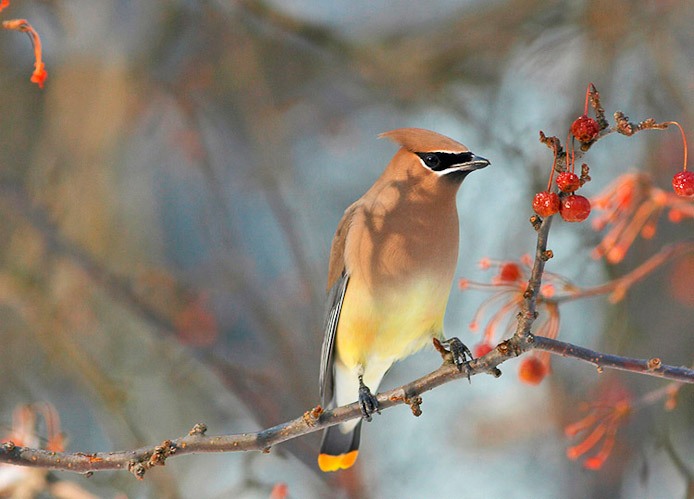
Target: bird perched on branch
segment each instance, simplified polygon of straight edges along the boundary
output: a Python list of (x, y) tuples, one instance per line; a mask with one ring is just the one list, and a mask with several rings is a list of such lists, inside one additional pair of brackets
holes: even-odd
[[(375, 393), (384, 375), (394, 362), (410, 355), (435, 338), (443, 339), (443, 318), (453, 279), (458, 255), (459, 236), (456, 194), (464, 178), (471, 172), (489, 165), (489, 161), (472, 153), (463, 145), (439, 133), (417, 128), (403, 128), (380, 134), (401, 146), (381, 176), (365, 194), (345, 211), (333, 240), (329, 262), (328, 291), (320, 376), (320, 392), (323, 408), (333, 408), (359, 400), (364, 418), (370, 422), (372, 413), (379, 412)], [(318, 463), (322, 471), (334, 471), (351, 467), (357, 456), (362, 420), (354, 420), (328, 428), (324, 433)], [(441, 342), (451, 352), (458, 367), (462, 369), (468, 349), (456, 338)]]

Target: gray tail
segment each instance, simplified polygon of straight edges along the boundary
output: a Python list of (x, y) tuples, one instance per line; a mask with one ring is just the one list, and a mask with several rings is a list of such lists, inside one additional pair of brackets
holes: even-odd
[(335, 471), (351, 467), (356, 459), (359, 445), (362, 421), (359, 421), (356, 426), (350, 431), (346, 433), (341, 432), (340, 425), (333, 426), (326, 429), (323, 435), (318, 462), (322, 471)]

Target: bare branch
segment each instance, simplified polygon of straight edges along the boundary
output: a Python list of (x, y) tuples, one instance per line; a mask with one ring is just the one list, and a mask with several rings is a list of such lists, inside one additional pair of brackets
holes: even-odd
[(662, 364), (659, 358), (655, 357), (647, 360), (625, 357), (597, 352), (583, 347), (552, 339), (536, 336), (534, 343), (534, 349), (547, 351), (554, 354), (581, 360), (594, 364), (600, 371), (604, 368), (633, 372), (663, 378), (689, 383), (694, 383), (694, 370), (683, 366), (677, 367)]
[[(15, 446), (11, 441), (0, 445), (0, 462), (23, 466), (89, 473), (94, 471), (126, 469), (140, 479), (144, 477), (146, 470), (157, 465), (164, 465), (167, 458), (187, 454), (251, 451), (269, 452), (272, 446), (344, 422), (361, 417), (359, 404), (355, 403), (324, 412), (319, 405), (296, 419), (256, 432), (218, 436), (206, 436), (206, 425), (198, 424), (184, 437), (165, 441), (161, 444), (128, 451), (89, 453), (65, 453)], [(589, 362), (599, 367), (629, 371), (694, 384), (694, 369), (664, 365), (658, 359), (642, 360), (596, 352), (586, 348), (538, 336), (529, 335), (514, 337), (500, 344), (488, 354), (468, 364), (470, 375), (485, 373), (500, 376), (498, 365), (527, 351), (537, 349)], [(409, 404), (415, 415), (421, 412), (421, 394), (454, 380), (466, 377), (466, 371), (460, 372), (448, 361), (436, 370), (410, 383), (378, 395), (379, 407), (383, 410), (399, 405)]]

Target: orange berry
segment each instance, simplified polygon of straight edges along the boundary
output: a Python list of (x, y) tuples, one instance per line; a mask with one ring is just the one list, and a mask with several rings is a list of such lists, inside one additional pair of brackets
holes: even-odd
[(548, 191), (542, 191), (535, 195), (532, 203), (533, 209), (537, 214), (543, 217), (548, 217), (558, 212), (560, 207), (560, 201), (558, 196), (556, 193)]
[(529, 357), (522, 360), (519, 370), (519, 379), (524, 383), (534, 385), (539, 384), (547, 374), (547, 369), (544, 363), (537, 357)]

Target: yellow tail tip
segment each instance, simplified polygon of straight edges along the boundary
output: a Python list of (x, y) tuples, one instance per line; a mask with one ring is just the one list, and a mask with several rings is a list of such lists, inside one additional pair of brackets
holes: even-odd
[(355, 463), (358, 454), (358, 450), (353, 450), (353, 451), (335, 456), (324, 454), (319, 454), (318, 459), (318, 464), (321, 471), (326, 472), (336, 471), (340, 469), (346, 469), (351, 467)]

